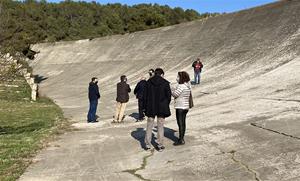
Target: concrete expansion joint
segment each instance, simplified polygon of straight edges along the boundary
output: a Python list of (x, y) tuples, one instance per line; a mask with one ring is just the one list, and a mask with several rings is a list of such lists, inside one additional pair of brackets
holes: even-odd
[(247, 172), (251, 173), (253, 176), (255, 181), (261, 181), (261, 179), (259, 177), (257, 172), (249, 167), (246, 163), (244, 163), (240, 160), (239, 160), (235, 157), (236, 153), (236, 151), (234, 150), (232, 150), (228, 152), (222, 151), (220, 148), (221, 153), (224, 154), (230, 154), (231, 156), (231, 158), (233, 161), (234, 162), (245, 168)]
[(265, 130), (278, 134), (288, 137), (295, 139), (300, 140), (300, 138), (295, 136), (291, 135), (281, 132), (267, 128), (266, 128), (262, 126), (260, 126), (255, 123), (250, 123), (250, 125), (258, 128), (261, 129)]
[(262, 99), (269, 100), (278, 101), (282, 101), (285, 102), (283, 101), (290, 102), (300, 102), (300, 100), (296, 99), (289, 99), (275, 98), (260, 98)]
[(144, 178), (141, 174), (135, 173), (139, 171), (140, 170), (144, 170), (146, 168), (148, 161), (147, 163), (148, 158), (152, 157), (154, 154), (154, 149), (152, 149), (149, 155), (147, 155), (143, 157), (143, 161), (140, 167), (135, 169), (131, 169), (122, 171), (122, 172), (126, 172), (133, 175), (134, 176), (141, 180), (146, 181), (155, 181), (153, 180)]
[(255, 180), (257, 181), (261, 181), (261, 180), (258, 176), (258, 174), (255, 170), (251, 169), (248, 165), (244, 163), (240, 160), (238, 160), (235, 156), (236, 151), (232, 150), (234, 151), (228, 152), (229, 153), (232, 155), (231, 159), (235, 162), (239, 164), (244, 167), (247, 171), (253, 174)]

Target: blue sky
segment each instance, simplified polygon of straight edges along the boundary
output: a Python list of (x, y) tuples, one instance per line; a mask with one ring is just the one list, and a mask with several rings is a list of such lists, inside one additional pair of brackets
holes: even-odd
[[(157, 3), (163, 5), (167, 4), (171, 7), (181, 7), (184, 9), (194, 9), (201, 13), (208, 12), (232, 12), (256, 6), (269, 3), (271, 2), (275, 2), (277, 0), (93, 0), (102, 4), (113, 3), (118, 3), (130, 5), (144, 3)], [(59, 2), (62, 0), (47, 0), (47, 2)], [(92, 0), (86, 0), (85, 1), (89, 2)]]

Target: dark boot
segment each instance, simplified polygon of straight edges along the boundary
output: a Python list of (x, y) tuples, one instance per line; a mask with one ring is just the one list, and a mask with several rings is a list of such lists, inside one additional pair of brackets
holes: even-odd
[(185, 141), (180, 139), (175, 143), (172, 145), (177, 146), (178, 146), (186, 144), (185, 143)]
[(175, 146), (180, 145), (184, 145), (185, 143), (184, 138), (186, 126), (186, 122), (185, 122), (187, 111), (188, 113), (188, 110), (176, 109), (176, 116), (177, 122), (179, 129), (179, 140), (175, 143), (174, 144)]

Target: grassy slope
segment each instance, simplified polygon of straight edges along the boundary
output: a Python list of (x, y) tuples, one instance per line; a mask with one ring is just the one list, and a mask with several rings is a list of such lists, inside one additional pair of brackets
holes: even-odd
[[(51, 101), (47, 99), (40, 99), (36, 102), (32, 102), (29, 100), (30, 96), (30, 88), (22, 77), (18, 77), (13, 82), (0, 82), (0, 180), (16, 180), (24, 171), (30, 163), (30, 160), (36, 151), (43, 147), (45, 140), (50, 136), (55, 134), (65, 126), (66, 122), (63, 118), (63, 114), (60, 108)], [(3, 84), (13, 85), (15, 86), (6, 86)], [(19, 87), (15, 87), (16, 84)]]

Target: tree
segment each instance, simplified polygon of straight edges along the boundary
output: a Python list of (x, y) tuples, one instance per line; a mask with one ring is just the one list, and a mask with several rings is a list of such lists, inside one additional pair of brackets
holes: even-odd
[(168, 6), (161, 6), (157, 4), (141, 4), (132, 6), (122, 5), (118, 3), (112, 4), (102, 5), (94, 1), (90, 3), (84, 2), (75, 2), (71, 0), (66, 0), (60, 3), (49, 3), (45, 0), (26, 0), (22, 1), (2, 0), (0, 2), (0, 51), (8, 52), (12, 53), (17, 52), (26, 52), (30, 44), (34, 44), (40, 42), (49, 42), (65, 40), (74, 40), (99, 37), (115, 34), (121, 34), (165, 26), (171, 25), (206, 17), (214, 14), (207, 13), (203, 15), (193, 10), (187, 10), (185, 11), (181, 8), (175, 8), (173, 9)]

